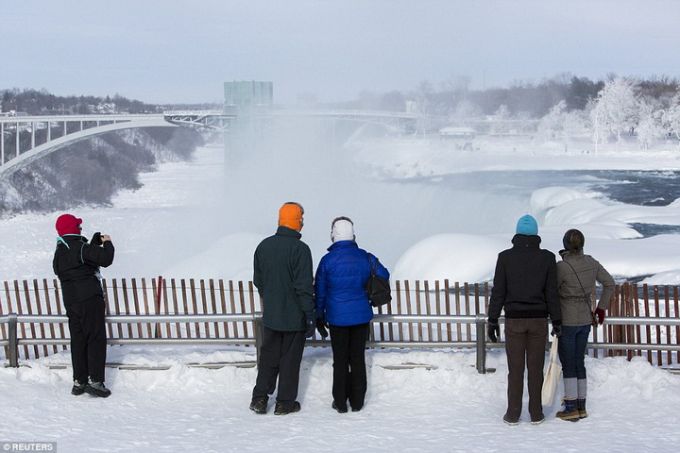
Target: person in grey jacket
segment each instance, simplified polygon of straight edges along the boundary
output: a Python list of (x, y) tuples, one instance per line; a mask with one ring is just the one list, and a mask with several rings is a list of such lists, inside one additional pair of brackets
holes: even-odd
[(565, 234), (563, 240), (564, 249), (559, 252), (563, 260), (557, 264), (558, 287), (562, 317), (562, 334), (559, 340), (558, 349), (564, 377), (564, 409), (556, 414), (559, 419), (575, 421), (587, 417), (586, 405), (587, 383), (584, 361), (587, 343), (593, 320), (591, 297), (597, 281), (603, 286), (602, 294), (595, 310), (598, 324), (603, 324), (615, 284), (613, 278), (599, 262), (583, 252), (585, 239), (583, 233), (575, 229), (570, 229)]

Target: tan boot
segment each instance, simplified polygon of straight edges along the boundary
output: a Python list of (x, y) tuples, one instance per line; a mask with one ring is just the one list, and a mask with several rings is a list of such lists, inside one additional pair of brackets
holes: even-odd
[(573, 399), (574, 400), (568, 400), (564, 399), (564, 409), (556, 413), (556, 417), (565, 420), (574, 421), (578, 421), (580, 417), (579, 411), (577, 407), (577, 400)]

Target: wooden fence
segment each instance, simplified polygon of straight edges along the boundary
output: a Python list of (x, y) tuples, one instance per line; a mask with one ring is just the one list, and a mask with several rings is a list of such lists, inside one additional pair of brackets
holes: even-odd
[[(251, 282), (204, 279), (104, 279), (103, 284), (108, 314), (248, 314), (262, 311), (259, 295)], [(392, 304), (378, 308), (377, 313), (412, 315), (474, 315), (487, 312), (490, 290), (489, 283), (474, 284), (443, 281), (403, 281), (394, 281)], [(663, 366), (680, 363), (680, 351), (653, 351), (646, 349), (645, 345), (678, 345), (680, 326), (616, 326), (606, 324), (592, 330), (591, 341), (598, 343), (613, 343), (630, 344), (632, 348), (625, 350), (592, 349), (588, 352), (594, 356), (644, 356), (652, 364)], [(205, 322), (183, 323), (178, 322), (135, 324), (106, 323), (108, 338), (213, 338), (254, 339), (254, 324), (250, 322)], [(678, 286), (650, 286), (625, 283), (617, 286), (608, 311), (609, 316), (632, 317), (680, 317)], [(37, 315), (64, 315), (58, 279), (43, 280), (4, 281), (0, 290), (0, 316), (10, 313)], [(470, 324), (455, 323), (375, 322), (371, 334), (371, 339), (386, 342), (441, 342), (443, 347), (476, 340), (474, 329)], [(19, 323), (19, 338), (70, 338), (67, 324)], [(18, 353), (25, 358), (35, 358), (58, 352), (59, 345), (23, 345)], [(0, 339), (7, 339), (6, 325), (0, 323)]]

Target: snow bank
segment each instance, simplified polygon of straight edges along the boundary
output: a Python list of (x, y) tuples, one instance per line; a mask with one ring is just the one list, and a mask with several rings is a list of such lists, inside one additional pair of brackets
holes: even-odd
[(496, 258), (499, 251), (509, 247), (509, 240), (496, 239), (484, 236), (457, 234), (440, 234), (423, 240), (409, 248), (399, 260), (396, 265), (393, 274), (393, 279), (426, 280), (441, 280), (449, 278), (453, 281), (468, 282), (477, 282), (487, 280), (492, 278)]
[[(331, 409), (332, 358), (329, 348), (306, 348), (302, 364), (298, 399), (302, 405), (302, 412), (284, 417), (273, 416), (271, 400), (268, 415), (257, 415), (247, 410), (257, 370), (230, 366), (215, 370), (186, 367), (182, 361), (253, 360), (252, 348), (224, 350), (173, 347), (150, 352), (138, 348), (112, 347), (110, 357), (130, 363), (143, 362), (148, 365), (172, 365), (165, 371), (107, 370), (107, 382), (114, 394), (106, 400), (70, 396), (71, 369), (51, 370), (47, 366), (52, 357), (29, 362), (30, 368), (0, 369), (0, 405), (9, 418), (0, 425), (0, 439), (56, 441), (60, 452), (121, 451), (131, 452), (224, 451), (254, 452), (477, 451), (507, 452), (546, 451), (647, 451), (652, 438), (655, 451), (675, 451), (680, 440), (676, 419), (680, 398), (680, 377), (655, 368), (640, 359), (586, 359), (589, 376), (589, 418), (574, 424), (555, 419), (561, 388), (552, 407), (545, 407), (546, 422), (537, 426), (528, 423), (526, 394), (520, 426), (507, 427), (501, 420), (506, 404), (506, 358), (501, 351), (490, 352), (487, 365), (499, 371), (481, 376), (476, 372), (474, 351), (367, 350), (368, 391), (364, 410), (340, 415)], [(391, 370), (384, 367), (408, 363), (428, 364), (430, 368)]]
[[(595, 192), (561, 187), (548, 187), (533, 191), (530, 200), (531, 211), (539, 220), (539, 234), (542, 238), (542, 247), (557, 253), (562, 247), (562, 237), (565, 231), (571, 228), (579, 228), (586, 237), (586, 252), (596, 258), (615, 276), (625, 278), (651, 274), (658, 274), (651, 282), (658, 284), (672, 284), (679, 281), (677, 252), (680, 248), (680, 235), (661, 235), (645, 238), (631, 227), (629, 223), (648, 223), (668, 225), (680, 225), (680, 199), (667, 206), (632, 206), (605, 199)], [(511, 246), (510, 241), (514, 231), (509, 231), (507, 235), (436, 235), (421, 241), (410, 248), (398, 261), (394, 278), (425, 279), (449, 279), (457, 281), (480, 282), (492, 279), (497, 253)]]

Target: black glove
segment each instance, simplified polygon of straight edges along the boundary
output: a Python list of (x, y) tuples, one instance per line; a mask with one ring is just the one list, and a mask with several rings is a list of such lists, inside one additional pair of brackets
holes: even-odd
[(557, 320), (558, 321), (552, 321), (552, 328), (551, 335), (560, 338), (562, 334), (562, 330), (561, 321)]
[(488, 336), (490, 340), (494, 343), (498, 342), (498, 338), (500, 335), (500, 329), (498, 321), (498, 319), (494, 319), (490, 318), (488, 320)]
[(327, 325), (326, 324), (323, 320), (322, 318), (317, 318), (316, 323), (316, 328), (322, 338), (324, 339), (328, 337)]
[(314, 313), (313, 311), (311, 312), (306, 314), (306, 327), (305, 336), (306, 338), (310, 338), (314, 336), (316, 326)]
[(90, 244), (100, 246), (102, 245), (101, 234), (100, 232), (95, 232), (90, 242)]

